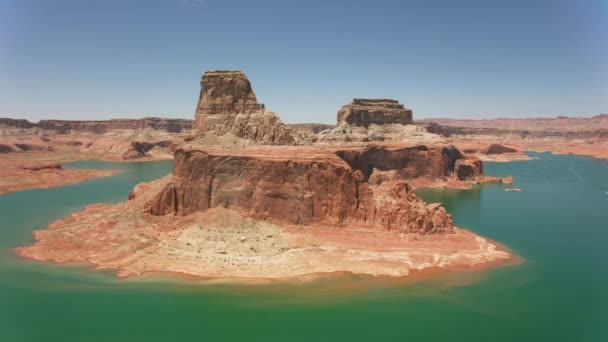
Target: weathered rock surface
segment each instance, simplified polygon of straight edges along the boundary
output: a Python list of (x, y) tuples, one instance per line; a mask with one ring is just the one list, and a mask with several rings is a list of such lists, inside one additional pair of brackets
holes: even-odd
[(209, 71), (204, 73), (201, 80), (201, 89), (193, 126), (193, 140), (206, 136), (208, 142), (210, 137), (219, 137), (230, 134), (253, 143), (283, 145), (292, 145), (297, 143), (299, 139), (298, 134), (286, 126), (274, 113), (266, 111), (264, 105), (258, 103), (252, 87), (245, 74), (240, 71)]
[(172, 133), (177, 133), (188, 132), (191, 128), (192, 124), (192, 120), (149, 117), (140, 119), (117, 119), (93, 121), (77, 121), (55, 120), (42, 120), (35, 124), (37, 128), (54, 131), (58, 133), (67, 134), (73, 131), (87, 132), (101, 134), (114, 130), (128, 130), (141, 131), (147, 129), (157, 130)]
[(373, 124), (379, 125), (390, 124), (398, 124), (405, 125), (412, 124), (412, 110), (406, 108), (396, 100), (390, 99), (365, 99), (355, 98), (352, 102), (344, 106), (338, 111), (337, 120), (337, 125), (348, 124), (354, 126), (368, 127)]
[(15, 152), (15, 149), (10, 145), (4, 144), (0, 144), (0, 153), (8, 153)]
[[(417, 197), (405, 179), (425, 174), (426, 168), (433, 164), (438, 178), (454, 172), (455, 160), (459, 152), (435, 150), (430, 153), (424, 148), (401, 151), (388, 151), (382, 148), (365, 150), (358, 153), (353, 151), (301, 150), (286, 151), (277, 149), (254, 151), (241, 151), (237, 154), (227, 154), (221, 151), (187, 150), (181, 149), (176, 152), (173, 179), (156, 197), (150, 207), (150, 212), (155, 215), (177, 214), (186, 215), (211, 208), (220, 207), (239, 210), (245, 215), (258, 219), (300, 225), (321, 224), (336, 226), (347, 225), (377, 227), (411, 233), (444, 233), (453, 231), (452, 218), (441, 206), (427, 205)], [(402, 156), (409, 155), (413, 163), (408, 166), (407, 159)], [(283, 156), (290, 152), (289, 158)]]
[(264, 110), (264, 105), (258, 103), (252, 87), (246, 75), (241, 71), (221, 71), (217, 70), (205, 72), (201, 79), (201, 88), (195, 116), (195, 127), (197, 126), (198, 120), (200, 114), (247, 114), (256, 113)]

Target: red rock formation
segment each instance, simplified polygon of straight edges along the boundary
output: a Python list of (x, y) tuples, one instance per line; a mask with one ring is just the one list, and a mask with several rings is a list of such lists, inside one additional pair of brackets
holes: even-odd
[(201, 80), (201, 89), (193, 126), (193, 140), (205, 135), (218, 137), (230, 133), (239, 138), (262, 144), (292, 145), (297, 142), (297, 134), (285, 126), (275, 114), (264, 110), (264, 105), (258, 103), (250, 83), (245, 74), (240, 71), (209, 71), (204, 73)]
[(314, 123), (303, 123), (301, 124), (286, 124), (287, 127), (292, 129), (300, 133), (307, 134), (316, 134), (322, 131), (335, 128), (337, 126), (333, 125)]
[[(338, 156), (346, 161), (353, 169), (361, 171), (368, 180), (374, 169), (385, 170), (397, 170), (404, 179), (412, 179), (424, 177), (430, 179), (445, 179), (452, 176), (456, 171), (456, 162), (465, 160), (465, 158), (458, 149), (453, 146), (441, 147), (428, 147), (424, 145), (394, 149), (375, 146), (342, 150), (335, 152)], [(479, 172), (473, 173), (470, 177), (460, 180), (470, 180), (481, 175), (481, 168)]]
[(173, 179), (156, 197), (149, 211), (155, 215), (177, 214), (185, 215), (215, 207), (222, 207), (240, 210), (243, 214), (259, 219), (295, 224), (358, 225), (394, 229), (405, 232), (430, 233), (443, 233), (452, 231), (453, 227), (451, 217), (441, 206), (424, 204), (400, 176), (390, 178), (381, 170), (372, 171), (374, 183), (368, 182), (366, 175), (360, 170), (352, 168), (335, 154), (318, 150), (300, 151), (285, 158), (283, 150), (275, 149), (250, 152), (240, 151), (238, 155), (231, 155), (224, 152), (180, 149), (176, 152)]
[(201, 88), (196, 112), (195, 123), (196, 128), (198, 120), (200, 114), (249, 114), (259, 112), (264, 109), (264, 105), (258, 103), (251, 85), (244, 73), (240, 71), (206, 71), (201, 79)]
[(412, 111), (406, 108), (396, 100), (388, 99), (356, 99), (350, 103), (342, 107), (338, 112), (337, 121), (337, 125), (347, 124), (357, 126), (367, 127), (373, 124), (381, 125), (388, 124), (401, 124), (406, 125), (412, 123)]

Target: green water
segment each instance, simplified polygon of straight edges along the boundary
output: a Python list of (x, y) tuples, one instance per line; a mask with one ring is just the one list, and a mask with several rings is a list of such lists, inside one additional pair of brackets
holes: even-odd
[(83, 267), (40, 263), (20, 260), (11, 254), (11, 248), (32, 242), (31, 231), (45, 227), (49, 222), (90, 203), (121, 201), (135, 183), (160, 177), (170, 171), (171, 162), (125, 163), (77, 162), (72, 167), (121, 168), (125, 171), (115, 176), (57, 188), (23, 191), (0, 196), (0, 341), (403, 341), (608, 341), (608, 161), (584, 157), (535, 154), (539, 159), (525, 162), (486, 163), (486, 173), (492, 175), (511, 175), (523, 192), (504, 192), (501, 185), (485, 185), (469, 191), (427, 190), (419, 192), (426, 200), (443, 202), (459, 225), (506, 244), (525, 259), (524, 264), (474, 273), (448, 272), (427, 280), (400, 285), (388, 280), (356, 276), (323, 279), (307, 283), (251, 285), (189, 283), (152, 277), (118, 281), (110, 272), (92, 271)]

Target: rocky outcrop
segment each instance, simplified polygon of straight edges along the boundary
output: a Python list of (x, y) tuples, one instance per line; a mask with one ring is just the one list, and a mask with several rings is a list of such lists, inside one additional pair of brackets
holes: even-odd
[(245, 74), (240, 71), (209, 71), (204, 73), (201, 80), (201, 88), (193, 128), (193, 141), (205, 136), (210, 141), (209, 137), (220, 137), (229, 134), (253, 143), (283, 145), (292, 145), (297, 143), (299, 139), (298, 134), (284, 125), (274, 113), (266, 111), (263, 104), (258, 103), (250, 83)]
[(495, 154), (512, 153), (517, 152), (517, 150), (512, 148), (507, 147), (499, 144), (492, 144), (483, 152), (486, 154), (490, 155)]
[(158, 141), (154, 142), (144, 141), (132, 141), (131, 144), (131, 148), (123, 153), (122, 158), (125, 160), (144, 158), (149, 156), (148, 152), (154, 148), (158, 148), (167, 149), (174, 152), (177, 145), (171, 141)]
[(248, 79), (242, 71), (206, 71), (201, 79), (201, 88), (196, 111), (195, 128), (199, 120), (199, 115), (210, 114), (247, 114), (256, 113), (264, 110), (264, 105), (258, 103), (251, 85)]
[(344, 106), (338, 111), (337, 120), (337, 125), (347, 124), (354, 126), (368, 127), (373, 124), (379, 125), (390, 124), (396, 124), (407, 125), (412, 123), (412, 110), (406, 108), (396, 100), (390, 99), (365, 99), (355, 98), (352, 102)]
[[(439, 205), (427, 205), (417, 197), (411, 187), (405, 181), (407, 177), (419, 175), (429, 163), (422, 162), (416, 166), (421, 168), (416, 173), (408, 174), (415, 166), (402, 164), (400, 153), (419, 154), (424, 158), (428, 151), (423, 148), (392, 152), (380, 148), (356, 152), (350, 151), (338, 151), (334, 153), (318, 150), (305, 151), (285, 157), (285, 152), (277, 149), (252, 152), (242, 151), (237, 155), (213, 151), (179, 149), (176, 153), (172, 180), (156, 197), (150, 207), (150, 213), (157, 215), (175, 214), (186, 215), (211, 208), (220, 207), (240, 210), (244, 215), (259, 219), (299, 225), (322, 224), (337, 226), (347, 225), (377, 227), (411, 233), (444, 233), (453, 231), (451, 216)], [(439, 150), (438, 177), (447, 174), (445, 170), (456, 156), (450, 150), (444, 151)], [(364, 165), (363, 155), (372, 161)]]
[(322, 124), (316, 123), (303, 123), (301, 124), (286, 124), (287, 127), (292, 129), (300, 133), (305, 134), (316, 134), (322, 131), (332, 129), (336, 127), (335, 125)]
[(31, 151), (43, 151), (47, 152), (54, 151), (53, 147), (49, 145), (43, 145), (27, 143), (16, 143), (10, 144), (0, 144), (0, 153), (24, 152)]
[(440, 137), (431, 134), (423, 127), (412, 125), (412, 110), (406, 108), (396, 100), (388, 99), (359, 99), (355, 98), (352, 102), (342, 107), (337, 113), (337, 127), (319, 132), (310, 139), (314, 142), (331, 143), (360, 142), (407, 141), (413, 140), (432, 142)]
[[(461, 181), (468, 180), (473, 180), (481, 178), (483, 175), (483, 170), (482, 161), (476, 158), (469, 157), (456, 160), (454, 164), (454, 168), (453, 172), (457, 179)], [(503, 182), (503, 178), (497, 178), (496, 182)]]

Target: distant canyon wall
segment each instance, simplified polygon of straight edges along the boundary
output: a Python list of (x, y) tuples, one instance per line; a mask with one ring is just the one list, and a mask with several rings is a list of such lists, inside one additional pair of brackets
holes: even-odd
[(67, 134), (73, 131), (101, 134), (114, 130), (131, 130), (140, 131), (146, 129), (151, 129), (169, 132), (170, 133), (186, 133), (190, 131), (192, 127), (192, 120), (184, 119), (176, 119), (149, 117), (150, 118), (132, 119), (89, 120), (79, 121), (81, 120), (42, 120), (36, 123), (23, 119), (0, 118), (0, 125), (8, 127), (29, 129), (30, 128), (37, 128), (56, 132), (60, 134)]

